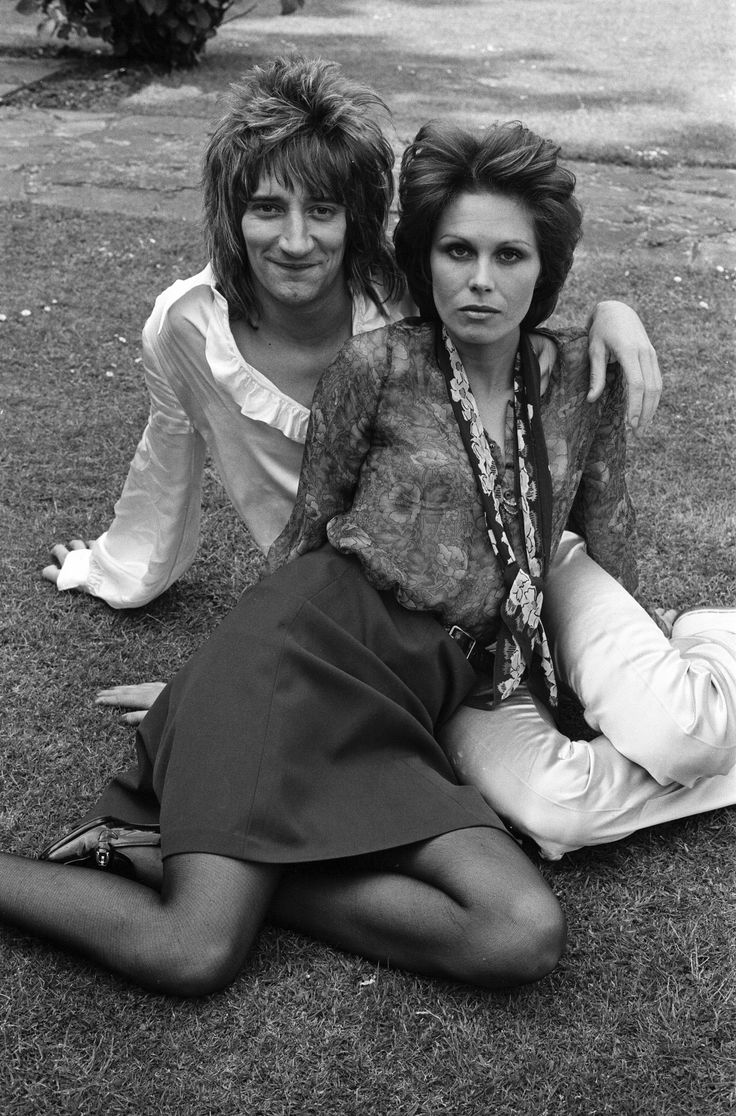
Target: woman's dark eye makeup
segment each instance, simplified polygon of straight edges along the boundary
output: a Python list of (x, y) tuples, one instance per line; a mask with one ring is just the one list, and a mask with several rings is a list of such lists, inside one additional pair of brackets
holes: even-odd
[[(471, 246), (461, 242), (447, 242), (444, 246), (444, 251), (453, 258), (459, 259), (463, 259), (471, 257), (476, 254), (474, 250)], [(498, 258), (505, 262), (511, 262), (523, 258), (523, 252), (518, 248), (511, 246), (503, 246), (496, 250), (496, 254)]]

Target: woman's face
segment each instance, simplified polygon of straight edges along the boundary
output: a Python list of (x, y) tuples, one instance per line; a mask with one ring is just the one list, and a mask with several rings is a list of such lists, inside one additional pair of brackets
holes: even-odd
[(433, 296), (438, 313), (462, 356), (463, 348), (491, 347), (518, 336), (519, 326), (530, 306), (541, 266), (533, 220), (524, 206), (517, 199), (498, 193), (461, 193), (444, 211), (437, 225), (430, 253)]
[(320, 303), (335, 290), (345, 291), (344, 261), (346, 242), (346, 214), (344, 206), (328, 198), (311, 196), (302, 188), (289, 189), (272, 176), (264, 175), (246, 205), (241, 227), (255, 289), (260, 301), (271, 299), (283, 304), (302, 307)]

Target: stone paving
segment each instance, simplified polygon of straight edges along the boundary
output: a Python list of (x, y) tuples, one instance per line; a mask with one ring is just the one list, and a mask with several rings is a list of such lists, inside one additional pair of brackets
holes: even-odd
[[(0, 56), (0, 199), (97, 211), (196, 220), (200, 213), (198, 181), (201, 152), (211, 121), (217, 116), (216, 95), (200, 93), (195, 84), (172, 89), (155, 83), (124, 101), (117, 112), (30, 109), (14, 107), (11, 96), (4, 104), (1, 98), (14, 89), (40, 79), (64, 63), (51, 59)], [(647, 168), (598, 163), (575, 163), (580, 197), (587, 211), (583, 254), (634, 249), (659, 253), (678, 266), (695, 268), (719, 266), (736, 271), (736, 170), (725, 168)], [(26, 21), (11, 17), (0, 29), (0, 46), (32, 46), (35, 41)]]
[(62, 110), (0, 110), (0, 196), (13, 201), (28, 200), (36, 204), (69, 206), (78, 209), (192, 220), (199, 216), (198, 168), (205, 131), (202, 118), (123, 115)]

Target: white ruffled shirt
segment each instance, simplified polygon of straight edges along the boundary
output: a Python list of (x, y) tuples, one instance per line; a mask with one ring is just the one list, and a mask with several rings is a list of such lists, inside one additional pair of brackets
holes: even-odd
[[(200, 531), (202, 473), (207, 452), (211, 455), (228, 496), (259, 547), (265, 552), (287, 522), (295, 500), (310, 410), (287, 395), (243, 358), (232, 335), (226, 299), (216, 290), (210, 265), (190, 279), (177, 281), (159, 296), (143, 331), (143, 365), (151, 402), (149, 419), (132, 461), (110, 528), (87, 549), (70, 551), (58, 576), (58, 590), (81, 589), (117, 608), (139, 607), (158, 596), (187, 570), (196, 555)], [(382, 309), (360, 294), (353, 299), (353, 334), (370, 331), (405, 316), (408, 307), (388, 304)]]

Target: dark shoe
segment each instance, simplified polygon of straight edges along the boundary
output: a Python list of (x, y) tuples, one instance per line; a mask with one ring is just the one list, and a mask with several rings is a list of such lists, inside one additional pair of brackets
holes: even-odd
[(134, 863), (120, 850), (135, 847), (160, 847), (160, 829), (158, 825), (144, 826), (132, 826), (116, 818), (104, 817), (86, 822), (55, 842), (45, 847), (38, 855), (38, 859), (51, 861), (71, 866), (87, 867), (114, 873), (132, 879), (136, 878)]

